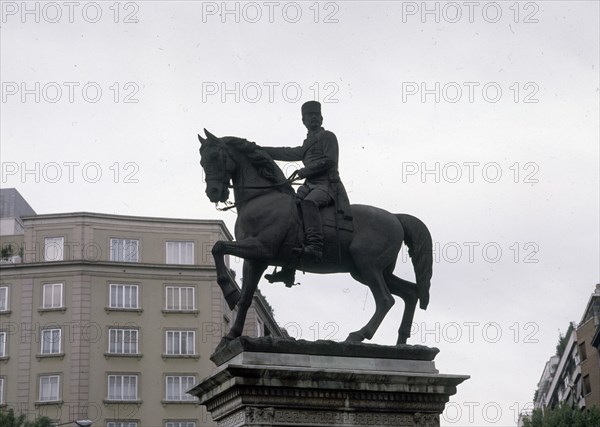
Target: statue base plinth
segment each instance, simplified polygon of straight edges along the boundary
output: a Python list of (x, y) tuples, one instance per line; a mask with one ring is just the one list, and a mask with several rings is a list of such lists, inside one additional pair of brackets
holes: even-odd
[(368, 344), (327, 342), (323, 341), (311, 342), (271, 338), (256, 339), (240, 337), (214, 354), (212, 358), (218, 365), (216, 372), (188, 391), (200, 399), (220, 427), (257, 426), (409, 426), (430, 427), (439, 426), (439, 418), (450, 396), (456, 393), (456, 387), (470, 376), (440, 374), (435, 368), (433, 360), (439, 349), (407, 345), (391, 347)]

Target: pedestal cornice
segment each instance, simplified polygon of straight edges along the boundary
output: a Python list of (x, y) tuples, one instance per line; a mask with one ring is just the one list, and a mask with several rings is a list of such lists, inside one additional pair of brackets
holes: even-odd
[(220, 427), (263, 426), (404, 426), (439, 427), (439, 417), (451, 395), (455, 394), (457, 385), (470, 377), (463, 375), (446, 375), (438, 373), (433, 360), (439, 350), (420, 346), (407, 346), (389, 347), (367, 344), (324, 342), (286, 342), (270, 339), (250, 339), (243, 336), (213, 356), (220, 364), (214, 374), (202, 381), (188, 392), (200, 398)]

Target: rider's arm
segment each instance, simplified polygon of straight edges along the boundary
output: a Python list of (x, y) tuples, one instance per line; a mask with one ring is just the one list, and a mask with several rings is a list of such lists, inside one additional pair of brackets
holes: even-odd
[(303, 156), (303, 150), (302, 146), (296, 147), (269, 147), (261, 146), (261, 148), (275, 160), (290, 161), (301, 161)]

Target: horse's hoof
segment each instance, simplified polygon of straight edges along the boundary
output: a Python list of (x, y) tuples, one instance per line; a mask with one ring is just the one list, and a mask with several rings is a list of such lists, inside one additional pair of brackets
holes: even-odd
[(398, 338), (396, 345), (398, 346), (399, 345), (405, 345), (407, 342), (407, 338)]
[(366, 338), (359, 332), (353, 332), (349, 334), (345, 341), (346, 342), (361, 342)]
[(224, 336), (220, 341), (218, 345), (215, 350), (215, 354), (216, 353), (229, 345), (230, 342), (233, 341), (233, 338), (226, 336)]

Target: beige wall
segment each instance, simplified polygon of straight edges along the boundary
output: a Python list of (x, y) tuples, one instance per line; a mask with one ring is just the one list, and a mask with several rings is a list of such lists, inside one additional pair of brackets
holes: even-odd
[[(99, 215), (66, 214), (26, 218), (24, 243), (30, 252), (21, 265), (2, 265), (1, 285), (10, 287), (10, 311), (0, 314), (0, 329), (8, 332), (7, 358), (0, 360), (0, 376), (4, 378), (4, 403), (32, 415), (47, 415), (60, 423), (88, 417), (94, 421), (94, 426), (105, 426), (107, 421), (121, 419), (138, 421), (138, 427), (163, 425), (165, 420), (194, 420), (198, 427), (213, 424), (204, 409), (195, 403), (165, 403), (165, 376), (169, 374), (195, 375), (198, 382), (215, 369), (209, 357), (227, 328), (225, 318), (233, 322), (234, 316), (226, 306), (218, 287), (210, 249), (217, 239), (230, 239), (228, 231), (217, 221), (166, 220)], [(101, 248), (102, 255), (96, 260), (85, 259), (80, 251), (71, 251), (63, 262), (43, 262), (44, 237), (65, 236), (65, 246), (80, 247), (94, 243)], [(138, 402), (107, 403), (107, 376), (111, 373), (138, 374)], [(138, 329), (140, 356), (107, 356), (109, 330), (112, 326)], [(196, 332), (194, 357), (165, 357), (165, 332), (172, 329)], [(108, 263), (108, 245), (111, 237), (140, 239), (140, 263)], [(110, 283), (136, 284), (139, 288), (139, 310), (108, 310)], [(194, 287), (196, 307), (193, 312), (165, 312), (166, 284)], [(169, 240), (195, 241), (195, 265), (165, 265), (165, 243)], [(39, 375), (55, 373), (61, 375), (60, 403), (38, 405)], [(40, 329), (52, 326), (59, 327), (62, 332), (62, 354), (58, 357), (40, 357)], [(45, 283), (63, 283), (63, 308), (56, 310), (42, 310), (42, 288)], [(256, 316), (266, 316), (261, 307), (249, 312), (246, 334), (255, 335)]]

